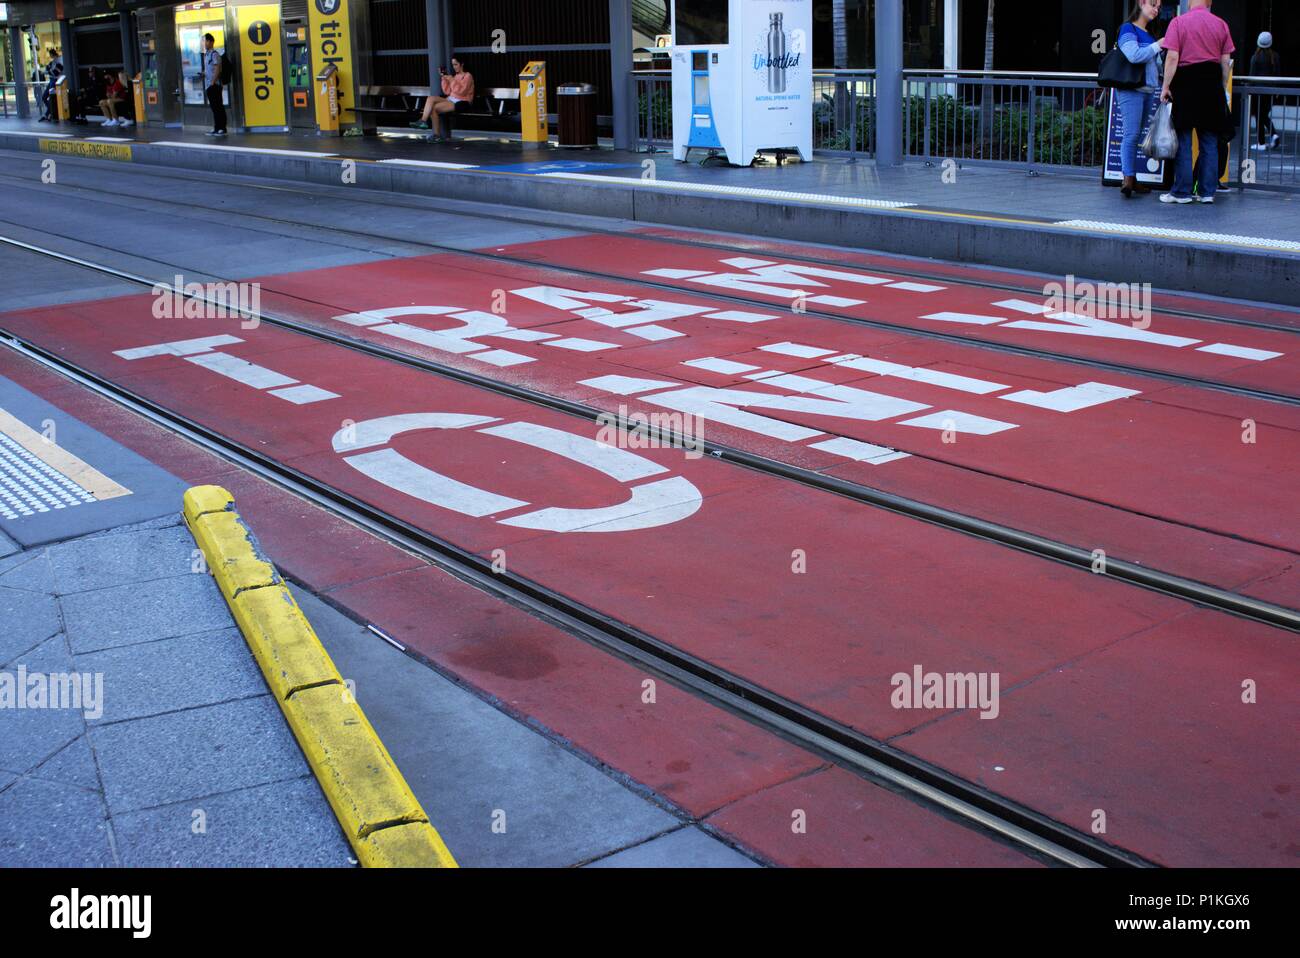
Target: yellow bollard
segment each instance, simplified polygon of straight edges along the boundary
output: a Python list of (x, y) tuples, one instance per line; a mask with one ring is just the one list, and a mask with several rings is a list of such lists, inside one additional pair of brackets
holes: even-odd
[(546, 144), (549, 136), (546, 94), (546, 67), (544, 61), (529, 61), (519, 75), (520, 87), (520, 108), (522, 141), (526, 144)]

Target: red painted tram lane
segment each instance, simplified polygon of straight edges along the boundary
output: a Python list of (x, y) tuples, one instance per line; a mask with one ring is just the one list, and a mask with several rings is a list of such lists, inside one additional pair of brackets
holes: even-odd
[(1300, 331), (1290, 333), (1228, 325), (1169, 315), (1123, 315), (1107, 320), (1090, 319), (1086, 287), (1061, 283), (1058, 298), (931, 281), (916, 281), (890, 274), (876, 275), (863, 270), (812, 265), (769, 257), (669, 244), (627, 236), (587, 235), (498, 248), (510, 256), (533, 259), (551, 266), (595, 270), (633, 280), (653, 281), (700, 293), (722, 292), (789, 309), (800, 289), (807, 294), (806, 309), (853, 318), (883, 321), (913, 329), (957, 335), (970, 340), (1034, 348), (1066, 356), (1120, 363), (1147, 370), (1206, 379), (1294, 396), (1300, 395)]
[[(972, 265), (793, 242), (769, 240), (747, 236), (663, 227), (643, 227), (629, 231), (640, 236), (726, 246), (740, 254), (745, 252), (770, 254), (775, 258), (793, 256), (819, 260), (824, 265), (840, 264), (852, 267), (910, 272), (967, 284), (991, 283), (1019, 288), (1025, 293), (1041, 297), (1044, 284), (1061, 278)], [(1300, 310), (1269, 304), (1256, 304), (1161, 290), (1160, 274), (1140, 270), (1137, 278), (1125, 277), (1126, 281), (1149, 282), (1153, 287), (1152, 300), (1156, 310), (1196, 312), (1213, 317), (1300, 329)], [(1221, 292), (1224, 297), (1233, 296), (1234, 290), (1229, 286)], [(1069, 264), (1063, 263), (1063, 272), (1070, 272)]]
[[(487, 695), (508, 713), (539, 726), (634, 780), (768, 861), (793, 866), (1036, 867), (1038, 862), (1006, 844), (843, 770), (827, 767), (823, 759), (664, 682), (658, 682), (654, 704), (643, 702), (645, 672), (478, 590), (402, 550), (192, 444), (76, 384), (5, 349), (0, 349), (0, 373), (187, 481), (226, 485), (277, 566), (299, 583), (391, 635), (461, 681)], [(794, 808), (804, 810), (810, 826), (792, 842), (791, 815)]]
[[(1149, 647), (1146, 637), (1157, 632), (1177, 645), (1175, 667), (1187, 678), (1177, 689), (1154, 682), (1145, 694), (1152, 738), (1169, 758), (1201, 766), (1197, 809), (1217, 808), (1216, 828), (1206, 835), (1180, 790), (1151, 791), (1149, 766), (1117, 756), (1105, 779), (1079, 781), (1069, 807), (1105, 807), (1126, 827), (1107, 834), (1127, 848), (1171, 864), (1208, 864), (1242, 857), (1254, 864), (1281, 864), (1290, 824), (1264, 815), (1276, 808), (1275, 768), (1295, 766), (1295, 741), (1276, 732), (1294, 726), (1294, 703), (1283, 690), (1248, 708), (1225, 705), (1221, 661), (1223, 642), (1278, 649), (1280, 631), (1216, 612), (1194, 617), (1184, 602), (711, 459), (688, 459), (678, 450), (627, 450), (598, 446), (590, 423), (265, 325), (196, 354), (194, 344), (164, 347), (181, 330), (216, 334), (215, 323), (160, 323), (146, 310), (118, 301), (58, 308), (15, 322), (25, 336), (212, 428), (466, 548), (503, 560), (516, 572), (880, 739), (899, 736), (927, 725), (960, 729), (950, 709), (900, 706), (898, 675), (975, 672), (1009, 691), (997, 714), (1016, 707), (1015, 689), (1085, 663), (1101, 677), (1112, 667), (1102, 650)], [(1131, 712), (1124, 674), (1096, 680), (1090, 711), (1055, 724), (1066, 757), (1095, 747), (1098, 717)], [(1296, 677), (1293, 657), (1275, 666), (1291, 685)], [(1143, 814), (1168, 821), (1158, 837)], [(1178, 735), (1159, 734), (1177, 714)], [(1092, 822), (1070, 818), (1066, 823), (1085, 832)]]
[[(1286, 605), (1295, 605), (1300, 586), (1294, 554), (1300, 547), (1293, 506), (1297, 491), (1294, 464), (1300, 457), (1300, 409), (1287, 405), (866, 328), (777, 311), (742, 310), (695, 294), (651, 294), (636, 284), (592, 282), (558, 271), (497, 264), (460, 256), (439, 256), (272, 277), (263, 286), (263, 308), (429, 359), (604, 409), (663, 415), (680, 409), (679, 386), (742, 391), (767, 405), (746, 407), (743, 420), (721, 407), (701, 407), (706, 438), (893, 492)], [(636, 304), (585, 300), (538, 302), (537, 287), (546, 286), (677, 303), (693, 315), (652, 324), (660, 341), (607, 325), (642, 312)], [(912, 412), (845, 410), (837, 395), (798, 392), (835, 383), (908, 404)], [(1049, 397), (1094, 381), (1119, 390), (1110, 400), (1074, 408)], [(502, 331), (466, 341), (431, 334), (494, 321)], [(343, 314), (395, 307), (405, 312), (388, 323)], [(660, 385), (631, 393), (606, 377), (649, 380)], [(772, 370), (798, 375), (799, 380), (746, 378)], [(473, 321), (445, 315), (450, 306), (475, 312)], [(578, 316), (594, 302), (615, 316)], [(826, 361), (853, 354), (865, 356), (869, 365)], [(437, 303), (442, 315), (412, 307)], [(738, 311), (763, 321), (737, 322)], [(485, 316), (497, 304), (506, 313)]]

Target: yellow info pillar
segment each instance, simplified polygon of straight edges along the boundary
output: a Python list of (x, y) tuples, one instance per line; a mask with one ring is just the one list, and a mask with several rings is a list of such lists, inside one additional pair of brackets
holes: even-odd
[(529, 61), (519, 75), (520, 87), (520, 107), (522, 140), (526, 144), (545, 144), (548, 140), (548, 127), (546, 93), (546, 69), (544, 61)]

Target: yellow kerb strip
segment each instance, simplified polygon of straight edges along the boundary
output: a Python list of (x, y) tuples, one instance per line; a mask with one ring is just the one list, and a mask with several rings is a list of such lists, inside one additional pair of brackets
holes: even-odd
[(101, 501), (132, 494), (130, 490), (115, 482), (55, 443), (47, 439), (0, 407), (0, 431), (40, 460), (72, 481)]
[(218, 486), (196, 486), (184, 494), (184, 518), (294, 734), (360, 862), (365, 867), (458, 867), (455, 861), (338, 672), (304, 614), (235, 508), (230, 492)]

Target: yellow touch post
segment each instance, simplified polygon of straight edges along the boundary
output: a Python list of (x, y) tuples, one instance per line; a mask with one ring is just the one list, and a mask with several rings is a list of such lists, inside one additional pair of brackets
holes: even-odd
[(145, 112), (145, 100), (141, 73), (137, 73), (132, 79), (131, 84), (134, 102), (137, 127), (138, 126), (142, 127), (146, 125)]
[(58, 121), (63, 122), (70, 121), (72, 117), (70, 105), (68, 78), (66, 74), (56, 80), (56, 104)]
[(544, 61), (529, 61), (519, 75), (520, 87), (520, 107), (522, 140), (526, 144), (543, 144), (547, 142), (549, 134), (546, 95), (546, 67)]
[(339, 134), (338, 71), (334, 64), (328, 64), (321, 73), (317, 75), (318, 88), (315, 100), (316, 114), (319, 131), (323, 134)]

